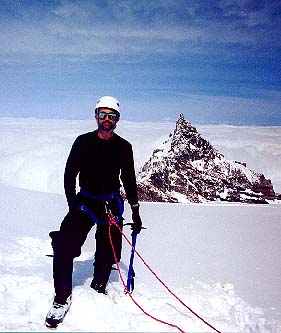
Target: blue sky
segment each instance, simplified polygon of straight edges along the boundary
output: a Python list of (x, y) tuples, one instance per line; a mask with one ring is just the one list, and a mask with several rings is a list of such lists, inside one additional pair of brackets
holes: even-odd
[(123, 119), (142, 121), (175, 120), (181, 111), (192, 123), (223, 123), (239, 125), (281, 125), (281, 21), (281, 2), (277, 0), (268, 1), (228, 0), (170, 0), (160, 1), (75, 0), (37, 0), (0, 0), (0, 73), (0, 116), (81, 119), (90, 119), (95, 102), (101, 95), (112, 95), (120, 99)]

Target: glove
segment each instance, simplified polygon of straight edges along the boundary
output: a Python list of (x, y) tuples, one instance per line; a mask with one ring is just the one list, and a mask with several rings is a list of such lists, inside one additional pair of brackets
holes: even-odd
[(131, 205), (132, 213), (132, 217), (133, 223), (131, 227), (134, 233), (139, 234), (142, 228), (142, 223), (141, 218), (139, 214), (139, 204), (135, 205)]

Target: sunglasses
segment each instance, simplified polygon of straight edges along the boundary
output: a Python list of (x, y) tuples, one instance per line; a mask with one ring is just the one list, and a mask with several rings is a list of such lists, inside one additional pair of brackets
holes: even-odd
[(100, 112), (99, 114), (98, 112), (98, 117), (101, 121), (102, 120), (106, 119), (107, 116), (109, 120), (116, 121), (118, 119), (118, 115), (114, 113), (112, 113)]

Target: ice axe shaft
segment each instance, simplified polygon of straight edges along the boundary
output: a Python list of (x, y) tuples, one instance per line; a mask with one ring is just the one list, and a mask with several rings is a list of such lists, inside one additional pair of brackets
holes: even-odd
[(132, 286), (133, 274), (133, 265), (135, 250), (137, 235), (134, 231), (132, 234), (132, 246), (130, 260), (128, 272), (127, 283), (127, 290), (128, 292), (132, 292), (133, 290)]

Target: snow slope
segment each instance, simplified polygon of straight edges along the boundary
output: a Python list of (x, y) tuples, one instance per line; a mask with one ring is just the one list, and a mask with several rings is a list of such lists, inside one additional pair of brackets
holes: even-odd
[[(249, 205), (179, 204), (143, 204), (141, 210), (146, 229), (139, 237), (137, 247), (147, 261), (178, 296), (189, 306), (216, 327), (224, 332), (277, 332), (281, 327), (280, 301), (281, 293), (279, 280), (280, 266), (275, 265), (279, 260), (281, 229), (279, 221), (281, 205), (253, 206)], [(63, 195), (43, 193), (3, 186), (0, 188), (2, 213), (1, 245), (0, 278), (0, 295), (2, 307), (0, 311), (0, 331), (44, 331), (43, 321), (53, 297), (52, 274), (52, 258), (45, 256), (52, 253), (47, 232), (58, 228), (61, 219), (67, 211)], [(165, 326), (154, 322), (141, 313), (124, 292), (116, 271), (113, 271), (108, 288), (109, 296), (99, 295), (90, 289), (94, 244), (94, 229), (89, 235), (81, 256), (75, 261), (73, 305), (64, 323), (59, 330), (66, 331), (115, 331), (142, 332), (177, 331)], [(162, 319), (177, 325), (187, 332), (210, 332), (209, 328), (199, 321), (164, 290), (136, 257), (135, 265), (136, 273), (136, 288), (133, 295), (146, 311)], [(127, 273), (130, 248), (124, 245), (123, 258), (121, 264), (122, 272)], [(129, 210), (126, 205), (125, 217), (129, 220)]]
[[(185, 303), (222, 332), (281, 332), (281, 289), (279, 281), (280, 273), (280, 242), (281, 234), (280, 215), (281, 205), (209, 204), (171, 204), (141, 203), (141, 213), (146, 229), (138, 238), (137, 248), (160, 276)], [(92, 130), (92, 122), (74, 121), (23, 119), (0, 119), (0, 162), (0, 203), (1, 207), (0, 252), (0, 297), (1, 301), (0, 316), (0, 331), (45, 331), (44, 319), (53, 298), (52, 273), (52, 258), (45, 256), (52, 253), (48, 232), (57, 229), (67, 210), (66, 202), (62, 193), (62, 180), (65, 161), (74, 138), (81, 133)], [(108, 288), (109, 296), (96, 294), (89, 287), (91, 279), (94, 248), (94, 229), (90, 234), (80, 257), (75, 260), (73, 282), (73, 305), (60, 331), (93, 331), (162, 332), (176, 330), (153, 321), (142, 314), (124, 293), (116, 271), (112, 272)], [(135, 259), (136, 287), (133, 295), (146, 311), (178, 326), (187, 332), (210, 332), (211, 330), (198, 320), (164, 290), (144, 267), (140, 261)], [(134, 144), (137, 169), (145, 161), (152, 151), (169, 133), (171, 124), (144, 124), (121, 122), (118, 132)], [(270, 170), (279, 170), (276, 142), (281, 131), (277, 127), (270, 147), (269, 131), (261, 128), (263, 140), (268, 140), (269, 154), (272, 154)], [(121, 265), (122, 271), (126, 274), (129, 259), (130, 249), (125, 243)], [(216, 137), (218, 127), (205, 127), (210, 136)], [(129, 210), (126, 205), (125, 216), (129, 222), (130, 217)], [(255, 127), (256, 142), (258, 146), (259, 135)], [(241, 129), (243, 140), (247, 140), (246, 133)], [(221, 130), (228, 130), (222, 125)]]

